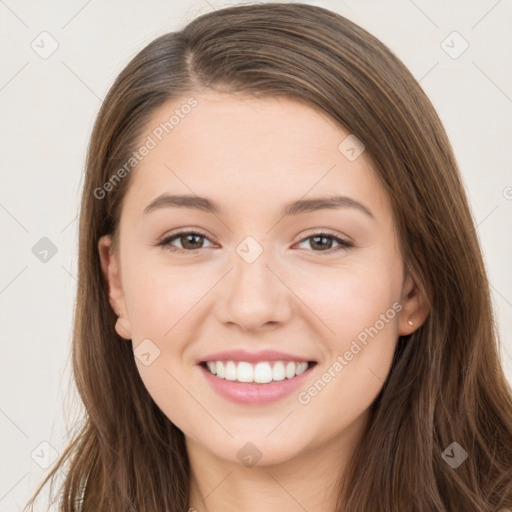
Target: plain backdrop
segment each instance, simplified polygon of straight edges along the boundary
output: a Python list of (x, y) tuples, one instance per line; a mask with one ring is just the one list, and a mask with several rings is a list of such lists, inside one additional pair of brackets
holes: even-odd
[[(180, 28), (200, 14), (229, 5), (235, 2), (158, 0), (134, 1), (107, 0), (30, 1), (0, 0), (0, 37), (2, 46), (0, 73), (1, 142), (0, 189), (0, 376), (0, 512), (19, 511), (57, 454), (63, 451), (80, 408), (72, 407), (74, 392), (70, 382), (70, 347), (76, 284), (77, 244), (77, 217), (86, 147), (100, 103), (119, 72), (135, 54), (157, 36)], [(512, 175), (511, 171), (512, 111), (511, 64), (512, 60), (511, 1), (350, 0), (309, 2), (341, 13), (378, 37), (402, 59), (427, 93), (443, 121), (460, 166), (487, 265), (502, 344), (502, 359), (507, 376), (512, 383)]]

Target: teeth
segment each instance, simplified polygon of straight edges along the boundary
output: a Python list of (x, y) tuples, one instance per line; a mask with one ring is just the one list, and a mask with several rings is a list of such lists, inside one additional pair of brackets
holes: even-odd
[(285, 373), (287, 378), (293, 378), (295, 375), (296, 371), (296, 367), (294, 363), (293, 362), (289, 362), (286, 367)]
[(227, 380), (248, 383), (254, 382), (263, 384), (275, 381), (281, 381), (285, 379), (290, 379), (303, 373), (308, 369), (308, 362), (284, 362), (280, 361), (274, 362), (272, 367), (271, 362), (260, 362), (254, 365), (248, 362), (220, 361), (208, 361), (206, 365), (211, 374)]

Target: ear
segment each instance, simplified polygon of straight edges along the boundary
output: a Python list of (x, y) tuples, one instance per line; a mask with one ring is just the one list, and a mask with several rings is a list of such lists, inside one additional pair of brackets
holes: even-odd
[(120, 270), (119, 259), (112, 245), (112, 239), (110, 235), (106, 235), (101, 237), (98, 243), (98, 248), (103, 276), (108, 286), (109, 303), (118, 317), (118, 319), (115, 327), (118, 334), (127, 340), (131, 339), (131, 327), (125, 301), (124, 293), (122, 288)]
[[(418, 285), (416, 281), (410, 273), (407, 273), (402, 290), (401, 304), (403, 308), (400, 314), (399, 331), (399, 336), (409, 335), (422, 325), (430, 312), (430, 308), (424, 292)], [(408, 322), (411, 321), (413, 325)]]

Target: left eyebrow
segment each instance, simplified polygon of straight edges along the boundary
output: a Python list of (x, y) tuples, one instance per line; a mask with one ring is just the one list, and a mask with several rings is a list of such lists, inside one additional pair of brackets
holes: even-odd
[[(292, 216), (324, 209), (354, 208), (373, 218), (375, 217), (366, 206), (352, 198), (345, 196), (335, 196), (321, 197), (309, 199), (302, 199), (290, 202), (284, 205), (280, 212), (280, 217)], [(173, 207), (196, 209), (209, 213), (221, 214), (225, 213), (220, 204), (208, 198), (202, 197), (195, 195), (172, 195), (164, 193), (152, 201), (144, 210), (145, 214), (160, 208)]]

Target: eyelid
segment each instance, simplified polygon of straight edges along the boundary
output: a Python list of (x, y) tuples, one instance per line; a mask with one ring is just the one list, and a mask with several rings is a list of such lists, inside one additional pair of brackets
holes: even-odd
[[(177, 229), (167, 233), (157, 240), (157, 242), (153, 245), (159, 246), (163, 246), (165, 249), (165, 246), (170, 245), (170, 240), (173, 238), (178, 239), (180, 234), (181, 236), (190, 235), (197, 235), (202, 237), (210, 242), (214, 244), (210, 237), (204, 233), (200, 229), (194, 228), (177, 228)], [(189, 253), (197, 251), (204, 248), (192, 249), (188, 250), (173, 246), (173, 250), (177, 252), (189, 252)]]
[(314, 231), (304, 236), (297, 242), (294, 245), (302, 243), (311, 238), (318, 236), (327, 236), (333, 239), (338, 245), (338, 247), (333, 247), (329, 249), (324, 251), (320, 251), (308, 250), (307, 252), (313, 253), (321, 255), (331, 255), (340, 251), (350, 249), (356, 245), (349, 239), (342, 238), (343, 236), (328, 229), (314, 228)]
[(352, 240), (348, 237), (339, 233), (329, 230), (331, 229), (316, 228), (312, 228), (308, 234), (302, 236), (299, 242), (301, 242), (311, 237), (321, 235), (327, 235), (342, 241), (347, 244), (353, 244)]

